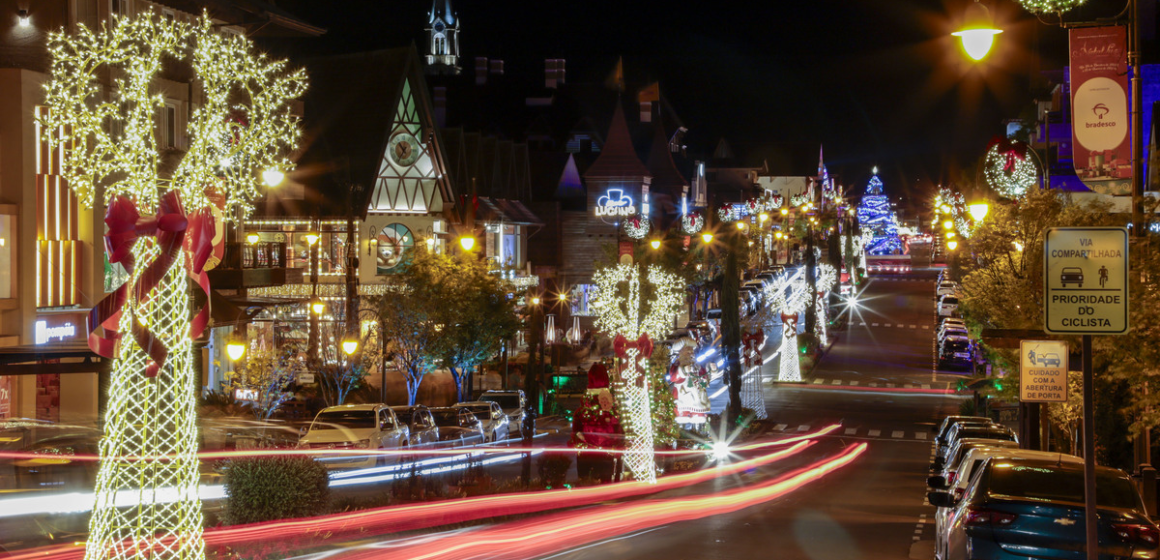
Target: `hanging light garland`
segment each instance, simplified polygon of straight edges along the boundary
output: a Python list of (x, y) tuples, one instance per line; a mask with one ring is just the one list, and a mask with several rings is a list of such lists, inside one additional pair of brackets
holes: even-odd
[(1067, 11), (1084, 4), (1087, 0), (1017, 0), (1027, 11), (1035, 14), (1044, 13), (1061, 13)]
[(720, 221), (726, 223), (735, 221), (741, 219), (742, 215), (741, 211), (738, 207), (728, 203), (727, 203), (718, 208), (718, 217)]
[(681, 217), (681, 231), (687, 235), (695, 235), (703, 229), (705, 222), (704, 217), (698, 212), (694, 211)]
[[(289, 104), (306, 90), (306, 74), (255, 52), (249, 39), (222, 34), (206, 15), (194, 23), (179, 22), (151, 12), (132, 18), (121, 18), (95, 31), (78, 24), (75, 34), (51, 33), (48, 38), (52, 79), (44, 86), (48, 115), (38, 122), (48, 130), (66, 130), (67, 134), (48, 136), (49, 144), (63, 152), (62, 175), (85, 207), (108, 206), (106, 243), (109, 260), (124, 265), (131, 279), (93, 310), (89, 320), (94, 327), (89, 341), (95, 352), (113, 360), (100, 462), (86, 548), (87, 559), (164, 558), (204, 558), (202, 506), (198, 497), (197, 422), (192, 340), (208, 325), (208, 307), (193, 310), (190, 285), (209, 293), (207, 270), (215, 264), (213, 239), (227, 217), (249, 214), (263, 169), (292, 170), (286, 155), (295, 149), (300, 133)], [(155, 131), (156, 114), (165, 101), (156, 88), (165, 66), (173, 61), (189, 61), (204, 96), (188, 121), (189, 146), (175, 170), (164, 177)], [(135, 508), (118, 508), (118, 494), (154, 496), (163, 491), (173, 500), (147, 500)], [(167, 457), (163, 460), (122, 461), (113, 457)], [(109, 69), (117, 68), (110, 86), (103, 79)], [(114, 138), (109, 131), (115, 127), (125, 132)], [(94, 200), (100, 188), (106, 200)]]
[(1002, 196), (1013, 199), (1022, 197), (1028, 189), (1035, 185), (1038, 177), (1035, 165), (1028, 157), (1028, 147), (1025, 143), (1008, 141), (1005, 137), (993, 140), (987, 151), (984, 166), (984, 174), (989, 184)]
[(639, 240), (645, 238), (649, 233), (651, 226), (649, 220), (640, 216), (634, 216), (625, 219), (623, 226), (625, 232), (630, 238)]

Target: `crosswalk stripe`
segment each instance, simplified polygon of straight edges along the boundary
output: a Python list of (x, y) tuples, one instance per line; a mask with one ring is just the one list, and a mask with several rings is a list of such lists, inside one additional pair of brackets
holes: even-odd
[(895, 385), (891, 383), (887, 383), (884, 385), (888, 388), (893, 388)]
[(853, 380), (849, 382), (850, 387), (851, 386), (857, 386), (859, 383), (859, 381)]
[(877, 323), (872, 323), (872, 325), (870, 325), (876, 327), (880, 325)]
[(779, 431), (784, 431), (784, 430), (787, 426), (787, 424), (782, 423), (774, 426), (774, 430)]
[(927, 433), (925, 432), (916, 432), (915, 437), (916, 439), (921, 440), (926, 440), (927, 438)]
[(923, 324), (922, 329), (926, 330), (924, 329), (928, 329), (931, 327), (928, 325), (924, 325)]
[(853, 435), (856, 433), (857, 429), (855, 428), (849, 428), (845, 430), (845, 435)]
[(912, 329), (918, 328), (917, 327), (917, 325), (912, 324), (908, 327)]
[(886, 327), (890, 327), (893, 325), (891, 324), (885, 324), (882, 326)]
[(798, 427), (798, 431), (800, 432), (804, 432), (809, 430), (810, 429), (810, 425), (799, 425)]
[(898, 430), (892, 432), (892, 436), (891, 437), (896, 439), (900, 439), (904, 437), (904, 431)]
[(825, 381), (823, 379), (819, 378), (813, 380), (813, 384), (821, 384)]
[(879, 437), (882, 431), (878, 430), (869, 430), (868, 432), (868, 436), (871, 437)]
[(842, 385), (842, 380), (833, 380), (831, 384), (834, 385)]
[(870, 387), (877, 387), (877, 383), (872, 382), (867, 385)]

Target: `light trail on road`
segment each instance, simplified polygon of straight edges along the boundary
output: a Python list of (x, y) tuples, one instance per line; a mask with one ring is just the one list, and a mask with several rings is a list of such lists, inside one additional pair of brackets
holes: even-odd
[(865, 442), (845, 449), (837, 456), (828, 458), (754, 487), (685, 498), (653, 500), (593, 508), (557, 514), (544, 518), (512, 522), (473, 531), (449, 533), (440, 539), (403, 546), (393, 543), (379, 543), (345, 553), (325, 552), (326, 557), (348, 560), (391, 559), (424, 560), (464, 560), (481, 558), (518, 560), (548, 555), (619, 535), (643, 530), (654, 526), (680, 522), (733, 512), (777, 498), (818, 480), (832, 472), (851, 463), (868, 448)]

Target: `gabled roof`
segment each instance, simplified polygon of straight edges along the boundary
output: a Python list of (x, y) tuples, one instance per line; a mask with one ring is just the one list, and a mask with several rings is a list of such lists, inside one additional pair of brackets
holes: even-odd
[[(311, 216), (346, 215), (348, 205), (353, 205), (358, 216), (365, 217), (405, 81), (410, 79), (424, 129), (431, 133), (420, 141), (436, 142), (432, 155), (440, 169), (444, 168), (440, 134), (433, 124), (431, 106), (417, 53), (413, 45), (409, 47), (310, 59), (305, 64), (311, 84), (304, 97), (304, 135), (295, 179), (307, 185), (309, 192), (300, 209), (284, 208), (284, 214)], [(449, 204), (454, 200), (447, 179), (441, 179), (438, 186), (444, 201)], [(351, 184), (360, 186), (357, 199), (350, 201), (349, 190)], [(298, 201), (283, 201), (287, 207)]]
[(603, 146), (600, 155), (585, 172), (584, 177), (588, 179), (626, 177), (650, 177), (649, 171), (636, 155), (621, 104), (618, 100), (612, 119), (606, 141)]

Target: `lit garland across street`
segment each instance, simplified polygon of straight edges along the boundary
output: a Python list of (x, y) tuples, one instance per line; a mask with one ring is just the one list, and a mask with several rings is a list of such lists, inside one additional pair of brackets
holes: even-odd
[(700, 232), (704, 226), (704, 217), (698, 212), (692, 212), (692, 213), (682, 216), (681, 223), (682, 232), (688, 235), (694, 235)]
[(648, 235), (651, 227), (649, 219), (639, 216), (629, 217), (624, 220), (623, 227), (626, 234), (633, 239), (642, 239)]
[(1047, 12), (1056, 13), (1061, 13), (1072, 9), (1086, 3), (1086, 0), (1018, 0), (1021, 5), (1028, 11), (1034, 13), (1043, 13)]
[(615, 336), (614, 345), (624, 386), (621, 403), (628, 446), (624, 461), (636, 480), (652, 483), (656, 481), (650, 394), (647, 374), (648, 361), (652, 351), (651, 339), (661, 340), (669, 331), (673, 317), (682, 305), (683, 285), (678, 277), (655, 266), (647, 266), (647, 283), (652, 296), (647, 298), (642, 292), (642, 269), (640, 265), (622, 263), (596, 272), (594, 278), (598, 288), (594, 303), (599, 315), (596, 321), (597, 328)]
[[(258, 176), (266, 168), (290, 169), (286, 154), (294, 149), (300, 133), (288, 103), (305, 91), (305, 74), (253, 52), (249, 40), (221, 33), (206, 17), (191, 25), (149, 13), (93, 31), (79, 24), (75, 35), (52, 33), (48, 39), (52, 78), (45, 88), (50, 112), (41, 124), (50, 130), (64, 129), (70, 133), (48, 140), (65, 154), (62, 173), (85, 207), (109, 205), (107, 244), (110, 261), (123, 263), (131, 272), (130, 281), (107, 300), (94, 311), (95, 327), (104, 327), (105, 337), (92, 333), (89, 345), (100, 354), (114, 357), (92, 516), (86, 546), (86, 559), (134, 558), (203, 559), (202, 508), (198, 495), (196, 401), (191, 338), (199, 335), (209, 315), (204, 307), (191, 318), (190, 277), (199, 289), (209, 291), (204, 269), (212, 267), (213, 233), (223, 226), (221, 216), (249, 213), (251, 199), (258, 194)], [(160, 175), (161, 155), (156, 144), (155, 118), (164, 101), (155, 88), (164, 65), (170, 60), (189, 61), (205, 96), (188, 123), (190, 146), (171, 176)], [(141, 497), (140, 507), (118, 508), (117, 494), (131, 494)], [(108, 457), (171, 457), (167, 460), (109, 461)], [(109, 68), (116, 68), (110, 92), (100, 85)], [(125, 136), (115, 139), (108, 132), (117, 121)], [(152, 497), (163, 489), (176, 499), (160, 501)], [(104, 189), (106, 201), (93, 200), (99, 185)]]
[(1027, 146), (1021, 143), (993, 143), (987, 151), (984, 170), (985, 177), (990, 185), (994, 187), (999, 194), (1007, 198), (1021, 198), (1029, 188), (1035, 185), (1038, 176), (1036, 167), (1026, 154)]

